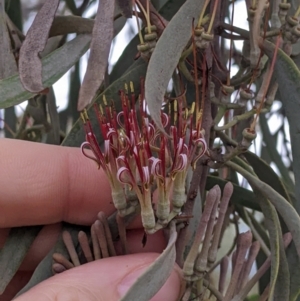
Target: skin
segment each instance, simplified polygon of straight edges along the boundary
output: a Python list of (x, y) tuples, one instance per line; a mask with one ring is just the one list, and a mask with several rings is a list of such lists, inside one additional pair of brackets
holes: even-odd
[[(0, 139), (0, 147), (1, 169), (6, 172), (0, 173), (0, 187), (2, 187), (0, 197), (0, 247), (4, 243), (10, 227), (46, 224), (32, 245), (19, 271), (9, 285), (4, 294), (0, 296), (1, 301), (11, 300), (14, 295), (26, 284), (36, 266), (52, 247), (56, 240), (61, 227), (61, 221), (84, 225), (90, 225), (94, 222), (99, 211), (103, 211), (107, 216), (115, 211), (111, 201), (109, 184), (102, 170), (97, 170), (95, 163), (83, 156), (79, 149), (41, 144), (7, 139)], [(52, 277), (36, 286), (15, 300), (20, 301), (44, 299), (48, 301), (63, 300), (82, 301), (119, 300), (122, 296), (143, 270), (155, 260), (165, 247), (165, 241), (162, 232), (149, 236), (146, 247), (142, 248), (141, 241), (143, 233), (140, 220), (135, 220), (128, 231), (128, 239), (131, 255), (108, 258), (89, 263)], [(179, 268), (175, 266), (171, 275), (163, 287), (151, 300), (155, 301), (164, 300), (177, 300), (180, 292), (180, 273)]]

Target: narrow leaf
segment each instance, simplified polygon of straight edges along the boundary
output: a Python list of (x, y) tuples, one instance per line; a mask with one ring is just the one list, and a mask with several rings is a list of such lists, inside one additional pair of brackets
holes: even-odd
[(300, 277), (300, 257), (298, 256), (297, 255), (297, 251), (294, 243), (292, 242), (290, 246), (288, 247), (287, 252), (287, 258), (289, 267), (290, 275), (290, 300), (295, 300), (299, 301), (300, 289), (299, 281)]
[(68, 16), (55, 16), (49, 33), (49, 37), (52, 37), (60, 35), (64, 35), (72, 33), (83, 34), (91, 34), (93, 29), (94, 24), (94, 20), (77, 16), (74, 16), (70, 15)]
[(279, 242), (281, 234), (281, 229), (277, 213), (274, 207), (270, 202), (270, 201), (264, 198), (258, 190), (255, 193), (262, 209), (265, 219), (264, 221), (270, 237), (271, 257), (271, 272), (269, 288), (269, 297), (272, 301), (274, 297), (274, 292), (278, 276), (280, 263), (280, 242)]
[[(53, 261), (52, 257), (53, 253), (59, 253), (69, 259), (69, 255), (65, 246), (61, 235), (60, 235), (55, 245), (38, 265), (32, 275), (28, 283), (18, 293), (15, 297), (16, 297), (24, 293), (39, 283), (53, 276), (52, 269), (52, 265)], [(81, 229), (80, 226), (71, 225), (63, 222), (62, 232), (67, 230), (71, 234), (73, 241), (77, 241), (78, 234)]]
[(42, 52), (45, 47), (46, 43), (48, 39), (48, 34), (52, 24), (55, 13), (59, 4), (59, 0), (53, 0), (49, 1), (46, 1), (38, 12), (28, 32), (20, 50), (19, 66), (20, 78), (22, 83), (26, 90), (33, 92), (39, 92), (47, 88), (43, 85), (42, 76), (42, 62), (40, 56), (40, 52)]
[(277, 139), (271, 135), (270, 131), (265, 114), (261, 114), (259, 119), (260, 123), (261, 130), (263, 135), (263, 139), (266, 144), (266, 150), (269, 155), (271, 159), (276, 165), (279, 170), (280, 173), (286, 186), (289, 190), (293, 191), (295, 190), (295, 186), (292, 180), (291, 179), (288, 169), (285, 165), (282, 159), (282, 157), (279, 153), (276, 147), (276, 143)]
[(245, 177), (251, 186), (256, 189), (266, 198), (270, 200), (277, 210), (283, 219), (292, 235), (297, 251), (299, 258), (300, 256), (300, 218), (298, 214), (292, 205), (272, 188), (267, 184), (263, 182), (236, 164), (232, 162), (225, 162), (226, 165), (239, 173), (244, 177)]
[[(0, 42), (1, 40), (0, 47), (0, 80), (4, 78), (9, 77), (17, 73), (17, 66), (16, 61), (11, 48), (11, 43), (7, 25), (6, 22), (5, 10), (4, 8), (5, 4), (5, 0), (0, 0)], [(12, 107), (6, 109), (4, 115), (5, 129), (5, 138), (12, 138), (16, 129), (17, 120), (14, 108)], [(18, 15), (18, 11), (15, 11), (15, 14)]]
[(9, 283), (19, 268), (31, 245), (38, 234), (42, 227), (40, 226), (33, 226), (31, 227), (20, 227), (11, 229), (8, 237), (3, 247), (0, 252), (0, 295), (3, 293), (6, 287)]
[[(296, 201), (295, 207), (298, 213), (300, 213), (300, 156), (298, 155), (300, 147), (300, 125), (299, 121), (300, 103), (299, 97), (300, 93), (300, 71), (290, 57), (280, 49), (278, 49), (277, 58), (275, 65), (275, 73), (279, 87), (279, 91), (282, 96), (282, 100), (289, 123), (293, 160), (293, 169), (296, 183), (295, 188), (297, 203)], [(263, 41), (260, 45), (268, 57), (272, 60), (274, 53), (275, 45), (267, 41)]]
[(51, 124), (51, 132), (49, 133), (51, 136), (48, 140), (47, 142), (53, 144), (59, 145), (60, 143), (60, 128), (59, 117), (56, 104), (56, 98), (52, 86), (46, 98), (48, 110), (50, 118)]
[[(42, 59), (43, 67), (43, 84), (48, 87), (52, 85), (76, 63), (80, 58), (87, 50), (91, 39), (90, 35), (80, 35), (71, 41), (65, 44), (61, 47)], [(6, 78), (0, 81), (0, 109), (9, 107), (15, 105), (19, 104), (24, 101), (36, 95), (36, 93), (31, 93), (25, 90), (21, 83), (18, 75), (16, 75)]]
[(259, 178), (261, 180), (272, 187), (275, 190), (291, 203), (289, 195), (283, 183), (279, 177), (275, 172), (270, 166), (270, 165), (253, 153), (249, 151), (248, 151), (243, 154), (244, 155)]
[(150, 60), (145, 83), (145, 96), (149, 109), (150, 114), (152, 118), (162, 132), (164, 131), (160, 116), (161, 107), (166, 89), (170, 79), (179, 61), (181, 54), (189, 40), (192, 32), (193, 19), (198, 19), (199, 16), (204, 4), (204, 0), (187, 0), (176, 14), (171, 20), (158, 41)]
[(121, 301), (130, 301), (134, 300), (139, 301), (147, 301), (151, 299), (159, 290), (164, 284), (170, 275), (174, 267), (176, 254), (175, 243), (176, 243), (177, 235), (175, 224), (174, 222), (171, 222), (170, 236), (168, 244), (166, 248), (163, 252), (136, 281), (131, 287)]
[[(280, 243), (280, 262), (278, 274), (277, 281), (274, 292), (274, 301), (288, 300), (290, 298), (290, 294), (291, 290), (290, 287), (291, 277), (284, 245), (282, 240), (281, 237), (279, 241)], [(298, 280), (298, 294), (299, 292), (299, 278), (297, 278)], [(298, 258), (297, 254), (295, 258)]]
[[(83, 34), (92, 34), (95, 21), (92, 19), (85, 18), (78, 16), (69, 15), (67, 16), (55, 16), (54, 20), (49, 33), (49, 38), (60, 35), (64, 35), (72, 33)], [(114, 22), (114, 32), (113, 36), (115, 37), (122, 29), (126, 22), (126, 18), (117, 18)]]
[(103, 82), (108, 62), (108, 59), (111, 43), (113, 36), (113, 24), (115, 1), (109, 0), (104, 0), (99, 3), (97, 14), (95, 21), (92, 37), (91, 47), (90, 52), (90, 56), (88, 62), (87, 70), (83, 80), (79, 95), (78, 106), (79, 111), (83, 110), (88, 104), (90, 104), (102, 82)]
[(0, 48), (0, 79), (11, 76), (17, 72), (17, 67), (14, 55), (13, 56), (12, 50), (10, 44), (11, 44), (7, 27), (5, 17), (4, 0), (0, 0), (0, 41), (1, 39)]

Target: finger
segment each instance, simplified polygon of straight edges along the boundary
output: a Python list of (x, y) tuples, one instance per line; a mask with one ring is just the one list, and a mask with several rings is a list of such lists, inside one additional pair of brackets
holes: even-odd
[[(16, 299), (16, 301), (29, 301), (43, 298), (50, 301), (55, 300), (90, 301), (105, 300), (116, 301), (120, 299), (144, 270), (156, 259), (158, 255), (154, 253), (148, 253), (144, 254), (139, 254), (115, 257), (99, 260), (67, 271), (63, 273), (50, 278), (36, 286)], [(174, 269), (169, 278), (157, 295), (151, 299), (153, 301), (168, 300), (168, 301), (177, 300), (180, 292), (180, 276), (177, 268)]]
[(78, 148), (72, 148), (6, 139), (0, 139), (0, 147), (1, 169), (6, 172), (0, 173), (0, 185), (2, 189), (0, 197), (0, 207), (2, 213), (0, 217), (0, 228), (39, 224), (55, 223), (63, 220), (72, 223), (90, 225), (95, 221), (99, 211), (103, 211), (108, 216), (115, 210), (111, 200), (110, 186), (102, 170), (98, 170), (94, 162), (84, 157)]

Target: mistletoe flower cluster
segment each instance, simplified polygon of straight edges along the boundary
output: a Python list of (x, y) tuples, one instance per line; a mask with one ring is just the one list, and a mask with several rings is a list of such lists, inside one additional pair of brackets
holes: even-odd
[[(117, 114), (113, 101), (109, 105), (104, 96), (103, 102), (105, 106), (95, 107), (97, 117), (101, 133), (104, 139), (103, 149), (99, 146), (86, 111), (81, 114), (84, 124), (86, 135), (86, 140), (81, 147), (83, 154), (97, 163), (98, 168), (102, 168), (106, 174), (111, 186), (113, 203), (121, 216), (127, 215), (134, 211), (138, 200), (141, 207), (141, 214), (143, 225), (147, 233), (153, 233), (158, 229), (168, 224), (169, 221), (179, 213), (186, 200), (185, 185), (188, 169), (195, 167), (197, 161), (207, 150), (207, 146), (200, 128), (199, 118), (194, 116), (194, 105), (191, 110), (183, 108), (182, 102), (174, 101), (169, 106), (169, 114), (161, 112), (162, 123), (169, 136), (168, 138), (160, 132), (147, 114), (143, 91), (141, 92), (137, 105), (132, 82), (130, 85), (130, 94), (120, 90), (120, 98), (123, 110)], [(154, 189), (158, 189), (158, 200), (154, 211), (152, 197)]]

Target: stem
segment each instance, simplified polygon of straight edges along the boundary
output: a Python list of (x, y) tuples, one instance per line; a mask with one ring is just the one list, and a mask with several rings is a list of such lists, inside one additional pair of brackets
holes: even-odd
[(173, 208), (172, 210), (177, 213), (181, 212), (181, 209), (184, 204), (186, 200), (185, 185), (185, 172), (184, 171), (177, 173), (177, 174), (174, 181), (173, 188), (172, 202)]
[(126, 255), (129, 254), (128, 249), (127, 239), (126, 234), (126, 227), (124, 222), (123, 217), (117, 214), (116, 220), (117, 222), (119, 233), (122, 249), (122, 255)]
[(158, 218), (158, 223), (163, 224), (161, 225), (166, 225), (168, 221), (168, 217), (170, 212), (170, 205), (168, 193), (166, 191), (166, 183), (161, 183), (159, 179), (157, 180), (158, 192), (158, 199), (156, 215)]
[[(145, 17), (147, 24), (149, 34), (150, 32), (151, 34), (151, 27), (150, 18), (148, 14), (141, 3), (140, 2), (139, 0), (135, 0), (135, 2), (136, 2), (143, 13)], [(149, 13), (149, 0), (147, 0), (147, 10)]]
[(210, 1), (211, 0), (206, 0), (203, 6), (200, 16), (198, 21), (197, 28), (200, 28), (202, 23), (202, 20), (204, 16), (206, 9)]
[(155, 231), (155, 219), (154, 212), (152, 207), (151, 194), (151, 190), (149, 189), (145, 189), (144, 191), (143, 200), (140, 200), (141, 207), (141, 211), (142, 223), (144, 227), (146, 232), (149, 234), (153, 234)]
[(211, 18), (207, 32), (209, 35), (212, 29), (215, 18), (216, 12), (218, 5), (219, 0), (215, 0), (214, 6), (213, 9), (212, 17)]
[(139, 39), (141, 44), (144, 44), (143, 36), (142, 35), (140, 26), (139, 21), (137, 10), (135, 8), (134, 13), (136, 17), (137, 24), (138, 30)]

